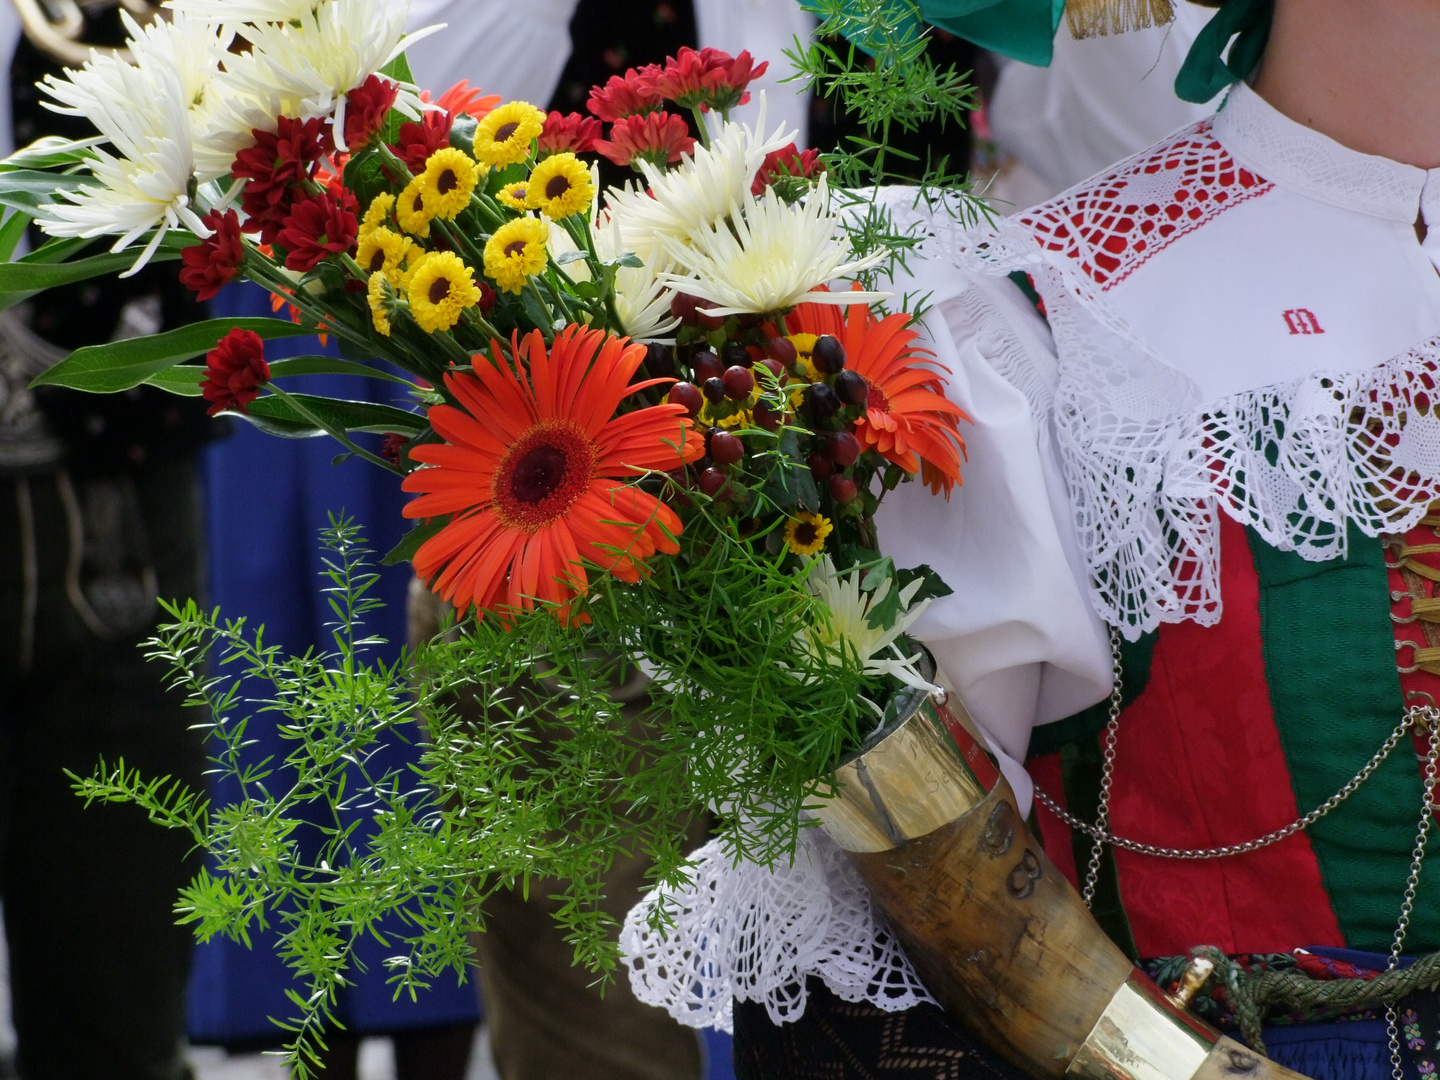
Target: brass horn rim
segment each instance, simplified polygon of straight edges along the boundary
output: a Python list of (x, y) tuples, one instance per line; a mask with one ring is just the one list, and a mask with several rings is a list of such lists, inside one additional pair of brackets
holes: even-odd
[[(93, 55), (116, 56), (128, 62), (130, 58), (128, 50), (107, 46), (88, 44), (82, 40), (85, 26), (84, 14), (75, 0), (44, 0), (43, 7), (41, 0), (12, 0), (26, 37), (39, 49), (68, 66), (81, 66), (90, 60)], [(159, 5), (148, 0), (120, 0), (121, 4), (143, 25), (159, 15)]]

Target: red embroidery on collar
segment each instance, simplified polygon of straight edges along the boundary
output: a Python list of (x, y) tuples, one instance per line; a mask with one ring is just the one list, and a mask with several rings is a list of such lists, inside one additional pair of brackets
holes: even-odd
[(1282, 314), (1291, 335), (1308, 335), (1325, 333), (1314, 313), (1306, 308), (1286, 309)]
[(1104, 292), (1113, 287), (1159, 251), (1233, 207), (1270, 190), (1274, 184), (1239, 166), (1212, 135), (1209, 118), (1120, 164), (1112, 170), (1021, 215), (1018, 222), (1031, 229), (1042, 246), (1074, 260)]

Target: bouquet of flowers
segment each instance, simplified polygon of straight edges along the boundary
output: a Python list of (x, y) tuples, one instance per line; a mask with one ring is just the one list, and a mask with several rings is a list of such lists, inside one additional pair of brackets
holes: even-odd
[[(242, 277), (269, 289), (291, 319), (215, 319), (161, 334), (77, 350), (36, 381), (103, 393), (150, 383), (283, 437), (330, 436), (353, 454), (400, 475), (417, 526), (387, 560), (405, 560), (454, 613), (443, 635), (395, 665), (366, 661), (367, 572), (356, 530), (341, 522), (332, 533), (335, 653), (284, 659), (243, 626), (177, 603), (154, 646), (207, 719), (245, 800), (215, 809), (199, 795), (109, 767), (79, 785), (88, 797), (139, 801), (162, 823), (191, 830), (213, 860), (179, 905), (203, 937), (280, 921), (286, 956), (315, 992), (295, 997), (300, 1041), (321, 1021), (353, 939), (399, 909), (416, 932), (396, 945), (397, 992), (461, 962), (487, 892), (535, 877), (561, 878), (569, 902), (560, 914), (582, 961), (602, 969), (614, 961), (613, 927), (596, 906), (600, 879), (617, 848), (646, 849), (662, 882), (684, 877), (683, 815), (710, 806), (733, 854), (771, 862), (793, 852), (801, 809), (828, 795), (835, 764), (881, 722), (900, 689), (929, 686), (906, 630), (943, 586), (926, 568), (898, 569), (881, 552), (873, 518), (888, 490), (918, 480), (946, 499), (962, 479), (962, 422), (905, 311), (887, 312), (876, 282), (908, 244), (873, 204), (832, 192), (825, 161), (776, 132), (728, 120), (765, 64), (703, 48), (614, 78), (592, 91), (587, 115), (550, 113), (459, 85), (435, 99), (414, 85), (405, 60), (404, 4), (387, 0), (169, 0), (169, 19), (130, 27), (129, 60), (104, 56), (43, 85), (56, 110), (89, 118), (99, 133), (79, 143), (43, 139), (0, 165), (0, 202), (16, 211), (0, 231), (7, 258), (30, 218), (53, 239), (0, 269), (0, 303), (13, 304), (46, 287), (170, 259), (202, 301)], [(245, 734), (234, 671), (270, 681), (275, 694), (260, 701), (295, 744), (288, 787), (239, 762)], [(409, 408), (287, 391), (286, 377), (316, 372), (377, 374), (401, 386)], [(427, 732), (422, 789), (363, 769), (375, 745), (419, 716)], [(332, 828), (320, 857), (300, 853), (293, 832), (315, 805), (371, 807), (370, 835)], [(266, 340), (316, 332), (335, 337), (344, 356), (266, 361)], [(639, 671), (649, 682), (639, 714), (612, 693)], [(595, 154), (636, 177), (602, 192)], [(478, 717), (452, 708), (459, 693), (479, 705)]]

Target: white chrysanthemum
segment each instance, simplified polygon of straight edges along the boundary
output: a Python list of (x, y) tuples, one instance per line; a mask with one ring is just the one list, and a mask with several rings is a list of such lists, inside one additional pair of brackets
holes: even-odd
[[(671, 312), (669, 291), (658, 275), (670, 269), (670, 261), (657, 252), (640, 267), (619, 266), (615, 280), (615, 306), (626, 335), (637, 341), (652, 341), (671, 335), (680, 322)], [(594, 232), (597, 253), (603, 263), (618, 259), (629, 250), (624, 245), (618, 222), (611, 217), (597, 224)]]
[(58, 201), (41, 208), (35, 220), (50, 235), (70, 237), (118, 236), (112, 250), (123, 250), (151, 228), (158, 230), (130, 273), (145, 265), (167, 229), (182, 224), (203, 237), (209, 233), (190, 204), (189, 190), (195, 167), (191, 127), (193, 111), (203, 109), (223, 52), (222, 38), (213, 30), (182, 19), (142, 29), (126, 16), (134, 65), (98, 53), (79, 71), (67, 71), (65, 79), (48, 78), (44, 85), (55, 111), (88, 118), (112, 149), (97, 149), (89, 167), (96, 182), (73, 192), (60, 192)]
[(278, 100), (283, 114), (304, 120), (333, 113), (345, 95), (403, 51), (408, 0), (326, 0), (295, 23), (257, 23), (245, 33), (252, 46), (249, 52), (226, 61), (234, 83), (241, 92), (259, 100)]
[(815, 190), (801, 202), (789, 205), (769, 188), (756, 198), (748, 192), (726, 220), (681, 239), (666, 235), (661, 238), (662, 247), (677, 265), (677, 272), (661, 274), (664, 284), (719, 305), (709, 313), (717, 316), (783, 311), (803, 301), (843, 304), (872, 303), (891, 294), (863, 292), (810, 293), (816, 286), (875, 266), (885, 257), (882, 251), (853, 261), (838, 218), (830, 214), (827, 182), (823, 173)]
[(229, 24), (297, 21), (311, 14), (323, 0), (167, 0), (164, 6), (177, 12), (212, 22)]
[(828, 609), (828, 618), (823, 617), (801, 637), (801, 644), (812, 654), (839, 665), (842, 655), (851, 654), (862, 662), (866, 675), (879, 676), (892, 675), (908, 686), (933, 692), (939, 688), (922, 678), (917, 669), (921, 653), (906, 657), (895, 644), (896, 639), (907, 632), (928, 606), (929, 599), (910, 608), (912, 599), (924, 582), (918, 578), (899, 593), (901, 613), (891, 626), (878, 628), (870, 626), (869, 615), (871, 609), (885, 599), (894, 585), (894, 577), (889, 577), (872, 593), (862, 592), (860, 569), (854, 568), (842, 574), (837, 572), (829, 556), (822, 556), (811, 568), (805, 585)]
[(618, 225), (625, 248), (648, 258), (666, 236), (679, 241), (722, 222), (748, 194), (754, 178), (766, 155), (792, 141), (795, 134), (778, 128), (769, 138), (761, 138), (766, 117), (762, 107), (755, 130), (735, 123), (726, 124), (709, 148), (698, 146), (669, 172), (643, 162), (639, 164), (650, 190), (630, 186), (607, 193), (607, 204)]

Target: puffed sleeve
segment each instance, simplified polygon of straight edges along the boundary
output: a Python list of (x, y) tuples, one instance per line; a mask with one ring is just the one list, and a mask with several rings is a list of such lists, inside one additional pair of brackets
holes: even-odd
[(947, 394), (973, 421), (962, 425), (968, 451), (962, 484), (947, 502), (919, 483), (903, 485), (885, 497), (877, 519), (882, 549), (902, 566), (930, 565), (954, 591), (932, 603), (911, 632), (934, 653), (943, 677), (1001, 751), (1023, 761), (1032, 727), (1068, 716), (1107, 697), (1112, 683), (1107, 630), (1091, 606), (1061, 469), (1050, 434), (1049, 408), (1057, 362), (1048, 328), (1017, 287), (1005, 279), (974, 279), (948, 266), (911, 260), (913, 279), (902, 284), (911, 295), (930, 293), (931, 305), (921, 321), (937, 363), (947, 369)]

